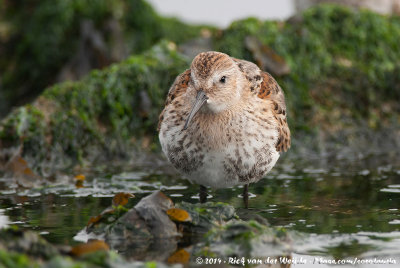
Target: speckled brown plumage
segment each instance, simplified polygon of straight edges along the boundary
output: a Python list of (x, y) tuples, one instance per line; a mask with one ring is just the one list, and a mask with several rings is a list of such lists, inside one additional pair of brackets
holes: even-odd
[[(165, 107), (166, 107), (177, 97), (186, 92), (186, 87), (187, 89), (190, 79), (190, 69), (185, 71), (176, 78), (174, 82), (169, 91), (167, 98), (165, 102)], [(158, 132), (160, 130), (161, 122), (163, 121), (163, 117), (165, 109), (161, 112), (161, 113), (159, 117), (158, 128), (157, 127)]]
[(286, 106), (283, 92), (273, 77), (267, 73), (262, 71), (253, 63), (238, 59), (232, 58), (225, 54), (217, 52), (205, 52), (196, 56), (192, 63), (191, 68), (177, 77), (168, 94), (164, 109), (160, 115), (159, 126), (159, 137), (163, 150), (170, 162), (190, 180), (201, 185), (219, 188), (256, 182), (272, 169), (279, 157), (279, 152), (287, 151), (290, 146), (290, 132), (286, 118)]

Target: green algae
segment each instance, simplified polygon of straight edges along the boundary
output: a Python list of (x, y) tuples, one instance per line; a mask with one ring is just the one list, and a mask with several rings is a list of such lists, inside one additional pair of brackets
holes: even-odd
[[(0, 52), (0, 84), (2, 88), (0, 111), (0, 118), (10, 109), (8, 102), (12, 105), (18, 105), (31, 100), (48, 86), (58, 81), (58, 76), (71, 59), (78, 54), (82, 46), (82, 42), (92, 41), (94, 34), (101, 43), (93, 46), (91, 51), (86, 51), (87, 54), (93, 53), (97, 58), (91, 62), (91, 68), (101, 68), (113, 62), (126, 58), (121, 53), (125, 55), (137, 54), (142, 52), (165, 38), (180, 43), (194, 37), (198, 36), (202, 26), (191, 26), (173, 18), (166, 18), (159, 16), (149, 4), (143, 0), (114, 1), (100, 0), (75, 0), (71, 1), (55, 0), (26, 2), (4, 1), (0, 15), (0, 27), (5, 29), (0, 34), (0, 44), (2, 48)], [(89, 31), (83, 27), (89, 23), (92, 27)]]
[(128, 153), (133, 148), (142, 148), (141, 140), (147, 138), (148, 142), (143, 145), (146, 149), (151, 150), (155, 149), (157, 120), (168, 89), (177, 75), (184, 70), (188, 63), (187, 59), (178, 54), (173, 43), (164, 41), (142, 55), (133, 56), (118, 64), (113, 65), (106, 69), (93, 71), (90, 75), (78, 82), (68, 82), (48, 88), (33, 105), (24, 106), (13, 111), (2, 123), (0, 127), (0, 139), (4, 147), (22, 143), (24, 155), (29, 159), (35, 159), (35, 164), (46, 160), (50, 155), (54, 154), (73, 161), (99, 158), (103, 160), (116, 154), (120, 155)]
[(189, 229), (193, 232), (194, 231), (201, 233), (206, 233), (211, 227), (217, 226), (234, 219), (238, 219), (234, 208), (228, 204), (220, 202), (209, 202), (202, 204), (193, 204), (186, 202), (181, 202), (176, 205), (176, 207), (186, 210), (189, 214), (192, 220), (189, 225), (190, 225)]
[(124, 267), (170, 267), (160, 262), (152, 262), (128, 261), (115, 251), (111, 251), (100, 250), (74, 257), (68, 253), (69, 246), (61, 246), (57, 247), (49, 243), (35, 232), (29, 231), (21, 231), (11, 228), (0, 230), (0, 267), (11, 268), (35, 268), (44, 267), (61, 268), (74, 267), (78, 268), (95, 267), (107, 267), (111, 268)]
[(4, 265), (4, 267), (13, 267), (17, 268), (34, 267), (40, 267), (39, 264), (32, 264), (31, 260), (25, 255), (11, 252), (11, 253), (0, 249), (0, 264)]
[(127, 261), (117, 253), (113, 251), (99, 251), (92, 253), (86, 254), (78, 258), (73, 258), (67, 255), (56, 254), (47, 260), (41, 260), (34, 256), (29, 256), (20, 252), (7, 251), (0, 249), (0, 263), (1, 267), (10, 268), (38, 268), (40, 267), (49, 268), (102, 268), (134, 267), (136, 268), (161, 267), (172, 267), (162, 263), (150, 261), (146, 262), (134, 261)]
[(266, 226), (252, 220), (248, 221), (236, 220), (232, 220), (222, 225), (216, 226), (209, 230), (204, 239), (197, 249), (195, 255), (200, 256), (216, 256), (224, 258), (233, 257), (275, 257), (290, 254), (291, 250), (291, 239), (289, 233), (283, 228), (272, 227)]

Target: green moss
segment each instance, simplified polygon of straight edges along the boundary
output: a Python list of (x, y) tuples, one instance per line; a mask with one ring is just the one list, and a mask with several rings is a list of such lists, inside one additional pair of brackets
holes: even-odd
[(33, 167), (36, 167), (45, 156), (44, 153), (43, 148), (46, 142), (46, 125), (44, 121), (44, 117), (41, 111), (32, 105), (27, 105), (14, 111), (8, 118), (8, 120), (3, 121), (0, 125), (0, 147), (4, 148), (22, 145), (23, 143), (23, 147), (21, 147), (24, 151), (35, 152), (35, 157), (31, 159)]
[(143, 51), (165, 37), (166, 38), (174, 42), (179, 43), (186, 41), (198, 36), (201, 29), (205, 26), (192, 26), (184, 23), (174, 18), (165, 18), (158, 15), (154, 10), (151, 5), (144, 1), (130, 0), (125, 3), (124, 8), (124, 14), (126, 14), (123, 19), (127, 29), (128, 35), (128, 42), (133, 51)]
[[(107, 63), (113, 60), (112, 51), (116, 50), (114, 46), (119, 46), (118, 51), (125, 54), (141, 53), (161, 40), (165, 38), (179, 43), (199, 35), (201, 27), (188, 25), (172, 18), (165, 18), (158, 15), (148, 3), (143, 0), (112, 1), (102, 0), (74, 0), (70, 1), (58, 0), (45, 0), (25, 2), (6, 1), (0, 14), (0, 31), (3, 24), (6, 30), (4, 34), (0, 33), (0, 44), (3, 48), (0, 52), (0, 71), (2, 75), (0, 81), (3, 93), (0, 108), (0, 118), (5, 111), (9, 101), (13, 105), (31, 99), (41, 91), (53, 83), (57, 81), (57, 76), (67, 64), (78, 52), (83, 42), (88, 43), (81, 38), (94, 38), (89, 36), (84, 37), (82, 26), (84, 22), (92, 22), (96, 33), (87, 33), (85, 34), (97, 34), (105, 43), (105, 51), (99, 52), (94, 50), (98, 67), (102, 67)], [(112, 28), (111, 23), (118, 24), (118, 30)], [(116, 39), (115, 35), (120, 35)]]
[(157, 263), (155, 262), (153, 262), (149, 261), (151, 262), (146, 262), (145, 265), (146, 268), (156, 268), (157, 267)]
[(163, 264), (154, 262), (136, 262), (132, 260), (127, 260), (113, 250), (100, 250), (80, 255), (75, 257), (62, 250), (60, 251), (57, 247), (46, 242), (39, 234), (32, 231), (19, 231), (14, 228), (10, 228), (0, 230), (0, 267), (11, 268), (37, 268), (41, 267), (68, 268), (72, 267), (76, 268), (97, 267), (126, 267), (130, 266), (139, 267), (167, 267)]
[(265, 256), (265, 254), (270, 254), (274, 255), (287, 254), (290, 248), (289, 238), (289, 234), (278, 228), (262, 225), (255, 221), (232, 220), (219, 226), (215, 226), (208, 232), (204, 238), (204, 246), (195, 251), (195, 255), (208, 254), (204, 256), (211, 256), (215, 255), (221, 257), (258, 257)]
[(50, 158), (55, 154), (61, 154), (61, 156), (74, 161), (87, 159), (107, 154), (107, 157), (128, 152), (136, 146), (140, 147), (140, 140), (145, 137), (151, 142), (147, 149), (155, 148), (157, 120), (167, 92), (175, 77), (188, 66), (187, 60), (178, 54), (173, 43), (165, 41), (141, 55), (133, 56), (118, 64), (113, 65), (106, 69), (94, 71), (84, 79), (78, 82), (70, 82), (56, 85), (46, 90), (38, 101), (33, 105), (25, 106), (15, 110), (10, 116), (3, 120), (0, 126), (0, 138), (2, 143), (18, 144), (21, 140), (24, 145), (24, 155), (40, 162)]
[(25, 255), (16, 253), (8, 252), (0, 249), (0, 265), (3, 267), (28, 268), (39, 267), (41, 267), (37, 264), (33, 264), (29, 258)]

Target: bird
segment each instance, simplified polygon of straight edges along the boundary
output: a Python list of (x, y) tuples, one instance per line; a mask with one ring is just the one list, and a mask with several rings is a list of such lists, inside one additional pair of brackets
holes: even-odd
[(198, 54), (193, 60), (189, 69), (178, 75), (169, 90), (165, 102), (165, 106), (160, 115), (158, 124), (159, 138), (162, 150), (172, 165), (185, 177), (192, 182), (200, 185), (199, 198), (201, 203), (207, 202), (207, 186), (216, 189), (243, 185), (243, 199), (245, 207), (248, 208), (248, 184), (257, 182), (273, 168), (282, 152), (286, 152), (290, 148), (291, 142), (290, 130), (288, 124), (284, 92), (273, 77), (268, 73), (263, 71), (255, 64), (249, 61), (235, 58), (221, 52), (207, 51)]

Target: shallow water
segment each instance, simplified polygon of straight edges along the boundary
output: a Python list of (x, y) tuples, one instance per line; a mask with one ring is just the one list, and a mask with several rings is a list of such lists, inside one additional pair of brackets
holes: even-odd
[[(223, 189), (209, 192), (211, 201), (227, 202), (236, 207), (239, 214), (256, 214), (265, 218), (272, 226), (283, 226), (294, 232), (294, 258), (308, 257), (308, 263), (314, 261), (315, 267), (326, 266), (325, 260), (339, 259), (396, 258), (399, 265), (400, 247), (400, 165), (394, 161), (382, 161), (382, 156), (372, 156), (367, 158), (348, 160), (317, 159), (306, 163), (302, 161), (285, 159), (265, 178), (249, 187), (251, 195), (249, 211), (245, 210), (240, 195), (243, 187)], [(105, 172), (87, 172), (83, 188), (78, 188), (72, 183), (27, 190), (18, 189), (5, 178), (0, 179), (0, 228), (9, 225), (14, 224), (26, 229), (36, 230), (51, 242), (61, 244), (71, 244), (79, 243), (72, 238), (87, 224), (90, 217), (97, 215), (110, 204), (114, 194), (120, 192), (132, 192), (137, 196), (132, 202), (137, 202), (142, 197), (155, 190), (161, 190), (175, 202), (185, 201), (198, 203), (197, 186), (181, 179), (176, 175), (170, 175), (149, 169), (133, 170), (116, 168), (116, 170)], [(381, 267), (369, 265), (365, 267)]]

